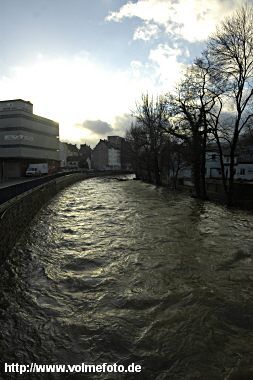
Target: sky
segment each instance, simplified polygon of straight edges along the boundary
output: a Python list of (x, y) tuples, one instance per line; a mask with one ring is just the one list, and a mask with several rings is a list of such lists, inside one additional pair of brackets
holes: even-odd
[(124, 135), (132, 120), (131, 115), (142, 94), (147, 93), (157, 95), (172, 91), (184, 70), (202, 51), (208, 38), (222, 20), (242, 4), (242, 0), (49, 0), (0, 0), (1, 9), (0, 40), (1, 51), (0, 60), (0, 100), (15, 99), (19, 98), (32, 102), (34, 106), (34, 113), (58, 121), (60, 126), (60, 140), (79, 144), (86, 143), (93, 147), (99, 140), (111, 135)]

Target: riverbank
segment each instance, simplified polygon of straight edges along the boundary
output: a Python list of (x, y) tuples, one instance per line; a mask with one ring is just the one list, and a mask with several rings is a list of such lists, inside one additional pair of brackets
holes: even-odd
[[(120, 174), (127, 174), (121, 171), (115, 172), (106, 171), (108, 172), (91, 172), (93, 173), (86, 172), (69, 174), (59, 177), (53, 179), (38, 185), (13, 197), (0, 205), (0, 250), (1, 254), (0, 259), (0, 265), (7, 255), (14, 246), (24, 232), (26, 228), (38, 211), (60, 191), (78, 181), (84, 180), (89, 178), (106, 176)], [(8, 187), (5, 187), (6, 193), (13, 191), (12, 186)], [(25, 181), (26, 186), (29, 185), (28, 181)], [(18, 186), (23, 184), (19, 183)]]
[[(253, 211), (253, 184), (246, 182), (235, 182), (234, 187), (234, 207), (246, 210)], [(208, 200), (216, 202), (222, 204), (226, 204), (226, 196), (224, 192), (223, 185), (220, 180), (206, 180), (206, 187)], [(193, 185), (188, 182), (178, 185), (177, 188), (178, 190), (186, 192), (192, 195), (194, 194), (194, 189)]]
[[(253, 211), (253, 182), (234, 182), (234, 207), (245, 210)], [(208, 200), (224, 205), (226, 204), (226, 196), (224, 190), (223, 185), (221, 180), (210, 179), (206, 179), (206, 186), (207, 196)], [(168, 176), (162, 176), (160, 186), (166, 187), (177, 191), (181, 191), (191, 196), (195, 195), (194, 185), (191, 180), (187, 179), (180, 178), (175, 189), (172, 185)], [(146, 173), (138, 173), (137, 178), (145, 182), (151, 183), (155, 183), (154, 177), (150, 182), (145, 174)]]

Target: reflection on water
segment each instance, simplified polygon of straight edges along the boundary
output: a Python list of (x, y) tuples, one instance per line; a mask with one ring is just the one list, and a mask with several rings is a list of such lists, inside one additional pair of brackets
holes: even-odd
[[(9, 259), (1, 269), (0, 325), (2, 361), (25, 363), (111, 363), (126, 364), (134, 362), (143, 365), (141, 376), (85, 375), (86, 379), (168, 379), (172, 380), (195, 379), (216, 380), (224, 378), (231, 368), (239, 366), (247, 367), (252, 362), (253, 342), (253, 275), (252, 268), (253, 246), (253, 216), (245, 212), (229, 211), (221, 206), (209, 203), (203, 203), (180, 194), (170, 193), (163, 189), (139, 182), (100, 178), (83, 181), (63, 191), (45, 208), (37, 216), (28, 232), (12, 252)], [(84, 378), (84, 375), (65, 375), (59, 378)], [(57, 375), (50, 374), (49, 379), (58, 379)], [(37, 374), (35, 379), (46, 378)], [(13, 374), (11, 379), (17, 379), (18, 375)]]

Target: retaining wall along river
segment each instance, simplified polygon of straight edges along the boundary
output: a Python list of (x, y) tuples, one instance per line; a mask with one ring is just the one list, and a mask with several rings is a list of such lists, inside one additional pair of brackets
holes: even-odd
[(76, 174), (71, 174), (51, 180), (21, 194), (0, 205), (0, 264), (16, 243), (34, 216), (42, 206), (50, 200), (53, 196), (66, 187), (80, 180), (87, 178), (87, 174), (83, 173), (74, 173)]

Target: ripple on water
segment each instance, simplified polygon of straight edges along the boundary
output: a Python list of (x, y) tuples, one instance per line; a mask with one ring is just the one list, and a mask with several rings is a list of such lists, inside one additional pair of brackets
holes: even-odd
[[(137, 181), (121, 181), (100, 178), (83, 181), (63, 191), (37, 215), (29, 231), (15, 248), (1, 270), (0, 327), (1, 346), (4, 350), (3, 360), (24, 363), (36, 362), (76, 363), (84, 361), (91, 363), (112, 362), (123, 363), (136, 362), (143, 366), (142, 376), (134, 379), (168, 379), (172, 380), (189, 379), (221, 380), (239, 363), (238, 358), (246, 364), (252, 360), (253, 342), (252, 326), (253, 302), (252, 260), (253, 242), (251, 235), (253, 224), (253, 216), (249, 213), (229, 211), (221, 206), (203, 202)], [(101, 379), (112, 379), (110, 375), (101, 374)]]

